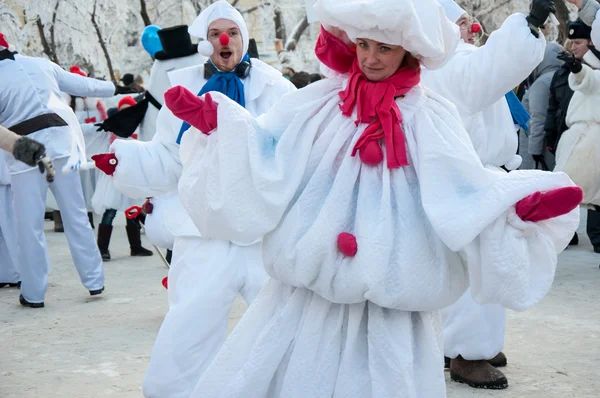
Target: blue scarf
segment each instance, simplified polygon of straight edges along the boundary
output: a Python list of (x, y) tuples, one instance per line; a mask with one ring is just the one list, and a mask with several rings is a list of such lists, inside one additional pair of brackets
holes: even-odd
[[(245, 104), (244, 85), (238, 76), (233, 72), (222, 72), (215, 69), (215, 73), (202, 88), (198, 95), (199, 97), (209, 92), (214, 91), (219, 92), (223, 94), (240, 105), (245, 108)], [(189, 123), (184, 122), (181, 127), (176, 142), (180, 144), (183, 135), (190, 127)], [(250, 62), (250, 56), (247, 53), (240, 62)]]
[(530, 119), (530, 115), (519, 100), (515, 93), (512, 90), (505, 95), (505, 97), (508, 103), (509, 107), (514, 123), (520, 126), (524, 131), (528, 131), (528, 126), (527, 124)]

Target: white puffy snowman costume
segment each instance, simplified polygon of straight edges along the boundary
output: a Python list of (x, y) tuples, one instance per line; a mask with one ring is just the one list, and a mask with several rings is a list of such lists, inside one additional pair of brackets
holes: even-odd
[(7, 283), (16, 283), (20, 281), (20, 275), (17, 267), (18, 261), (17, 243), (15, 225), (15, 216), (13, 208), (13, 199), (11, 189), (11, 177), (5, 159), (4, 151), (0, 149), (0, 285)]
[[(339, 93), (349, 84), (347, 75), (320, 81), (281, 99), (268, 113), (258, 118), (220, 94), (212, 95), (218, 105), (218, 127), (208, 137), (194, 128), (184, 135), (180, 153), (184, 169), (178, 186), (182, 202), (203, 237), (251, 242), (263, 236), (263, 259), (270, 279), (195, 387), (192, 397), (378, 398), (395, 397), (440, 397), (445, 395), (440, 310), (456, 301), (469, 287), (479, 303), (498, 303), (516, 310), (524, 310), (541, 300), (551, 287), (559, 252), (565, 248), (579, 222), (578, 210), (541, 223), (523, 222), (516, 214), (514, 204), (534, 192), (574, 185), (566, 175), (533, 171), (499, 174), (483, 168), (453, 105), (419, 84), (396, 102), (401, 112), (409, 166), (389, 169), (385, 160), (377, 166), (368, 166), (352, 155), (353, 147), (367, 126), (341, 114)], [(440, 65), (453, 53), (459, 39), (458, 28), (444, 17), (443, 11), (434, 0), (318, 0), (314, 8), (324, 25), (340, 27), (353, 40), (360, 37), (403, 46), (430, 69)], [(339, 233), (350, 232), (357, 238), (358, 251), (354, 257), (344, 256), (336, 246)]]
[[(260, 235), (246, 244), (231, 243), (229, 239), (209, 239), (202, 237), (182, 206), (178, 195), (174, 194), (161, 200), (166, 228), (175, 238), (172, 263), (169, 273), (169, 311), (164, 320), (153, 349), (149, 367), (143, 382), (143, 389), (145, 397), (188, 397), (201, 374), (208, 366), (226, 337), (230, 309), (234, 299), (240, 292), (249, 305), (263, 286), (267, 278), (262, 262)], [(182, 169), (177, 140), (182, 123), (164, 106), (159, 113), (156, 133), (151, 142), (115, 141), (111, 146), (119, 162), (112, 178), (115, 186), (128, 197), (154, 197), (175, 192)], [(250, 75), (243, 80), (246, 108), (254, 117), (264, 113), (287, 93), (296, 89), (277, 70), (256, 59), (252, 59)], [(190, 35), (206, 38), (209, 24), (220, 18), (230, 19), (239, 26), (244, 41), (244, 52), (248, 47), (248, 33), (243, 17), (225, 1), (219, 1), (204, 10), (190, 27)], [(206, 83), (203, 64), (171, 72), (168, 78), (173, 85), (182, 85), (197, 94)]]
[[(517, 155), (518, 137), (505, 94), (524, 81), (543, 59), (546, 43), (543, 34), (538, 39), (533, 36), (524, 15), (516, 14), (508, 18), (499, 30), (493, 32), (484, 46), (479, 48), (461, 40), (454, 54), (445, 66), (436, 70), (423, 69), (422, 84), (455, 104), (476, 152), (485, 166), (502, 173), (499, 166), (505, 166), (510, 170), (517, 169), (522, 159)], [(493, 304), (482, 306), (473, 301), (472, 291), (467, 291), (457, 303), (442, 311), (444, 326), (444, 346), (445, 356), (455, 358), (459, 355), (468, 360), (481, 360), (494, 358), (503, 348), (506, 317), (506, 311), (501, 305)], [(452, 0), (439, 0), (451, 22), (456, 23), (466, 12)]]

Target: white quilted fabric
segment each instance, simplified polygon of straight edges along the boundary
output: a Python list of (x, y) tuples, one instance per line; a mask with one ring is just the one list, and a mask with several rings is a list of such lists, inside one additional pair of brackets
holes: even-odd
[[(402, 111), (410, 166), (389, 170), (384, 163), (374, 168), (349, 155), (365, 127), (340, 114), (338, 93), (346, 85), (345, 77), (324, 80), (285, 97), (268, 113), (256, 121), (241, 107), (219, 94), (213, 96), (219, 104), (217, 130), (208, 137), (193, 129), (184, 136), (180, 155), (184, 168), (179, 186), (182, 203), (204, 237), (250, 242), (264, 235), (263, 257), (268, 274), (275, 280), (261, 294), (197, 387), (193, 397), (436, 397), (444, 395), (441, 353), (437, 344), (439, 329), (431, 313), (456, 301), (471, 283), (474, 298), (481, 302), (495, 302), (520, 311), (540, 301), (552, 285), (557, 253), (565, 248), (578, 224), (579, 211), (539, 224), (522, 222), (514, 213), (514, 203), (530, 194), (573, 184), (565, 174), (532, 171), (503, 174), (484, 169), (476, 154), (453, 106), (419, 86), (397, 102)], [(335, 245), (340, 232), (351, 232), (358, 238), (357, 256), (344, 258)]]

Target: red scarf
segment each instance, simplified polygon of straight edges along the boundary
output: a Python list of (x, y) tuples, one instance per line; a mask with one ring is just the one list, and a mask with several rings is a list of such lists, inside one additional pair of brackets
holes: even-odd
[(406, 94), (420, 82), (420, 68), (403, 67), (390, 77), (380, 82), (370, 82), (362, 72), (356, 59), (350, 69), (349, 74), (348, 86), (340, 95), (342, 102), (340, 108), (345, 116), (351, 116), (354, 108), (358, 106), (356, 125), (360, 123), (369, 123), (353, 149), (352, 156), (367, 146), (372, 141), (378, 142), (381, 138), (385, 139), (388, 168), (397, 168), (408, 165), (405, 139), (401, 124), (403, 120), (400, 110), (395, 102), (395, 98)]

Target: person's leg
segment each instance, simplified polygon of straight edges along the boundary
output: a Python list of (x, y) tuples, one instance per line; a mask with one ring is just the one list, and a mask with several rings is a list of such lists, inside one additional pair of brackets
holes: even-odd
[(111, 259), (109, 248), (110, 241), (113, 228), (112, 224), (114, 219), (116, 215), (116, 209), (106, 209), (103, 215), (101, 222), (98, 227), (98, 247), (103, 261), (110, 261)]
[(133, 220), (127, 219), (126, 228), (127, 235), (130, 246), (130, 255), (143, 257), (152, 256), (153, 252), (143, 247), (141, 243), (141, 239), (140, 226)]
[(588, 212), (587, 224), (586, 228), (588, 236), (591, 242), (596, 253), (600, 253), (600, 211), (590, 209)]
[(226, 337), (231, 306), (241, 286), (239, 268), (231, 261), (238, 258), (232, 252), (232, 243), (198, 238), (190, 238), (176, 237), (174, 251), (173, 263), (169, 271), (169, 310), (162, 324), (153, 348), (149, 366), (143, 381), (143, 392), (146, 397), (188, 398), (198, 380), (219, 350)]
[(15, 224), (12, 198), (12, 194), (8, 185), (0, 185), (0, 288), (4, 285), (15, 286), (20, 280), (20, 276), (17, 267), (18, 262), (17, 251), (17, 243), (15, 235)]
[[(65, 228), (65, 232), (73, 260), (83, 285), (91, 292), (97, 292), (104, 288), (104, 274), (101, 256), (94, 238), (94, 234), (89, 222), (82, 192), (80, 179), (78, 173), (57, 173), (55, 180), (50, 186), (60, 208)], [(66, 164), (66, 159), (57, 159), (54, 166), (59, 170)]]
[(241, 266), (240, 268), (244, 270), (244, 284), (240, 292), (248, 305), (252, 303), (262, 289), (269, 278), (265, 270), (262, 258), (262, 242), (260, 242), (250, 246), (238, 247), (241, 257)]
[(503, 350), (506, 318), (506, 311), (501, 305), (488, 305), (482, 306), (474, 302), (471, 294), (468, 290), (456, 303), (442, 311), (443, 321), (443, 332), (445, 356), (452, 359), (450, 364), (451, 376), (453, 380), (465, 383), (473, 387), (502, 389), (507, 387), (508, 383), (503, 373), (493, 367), (488, 361), (495, 358)]
[(44, 218), (46, 195), (49, 188), (44, 176), (36, 169), (21, 173), (11, 175), (11, 187), (13, 195), (13, 206), (18, 221), (15, 226), (17, 241), (18, 265), (21, 278), (21, 296), (29, 303), (42, 305), (47, 287), (47, 280), (50, 266), (44, 231)]

